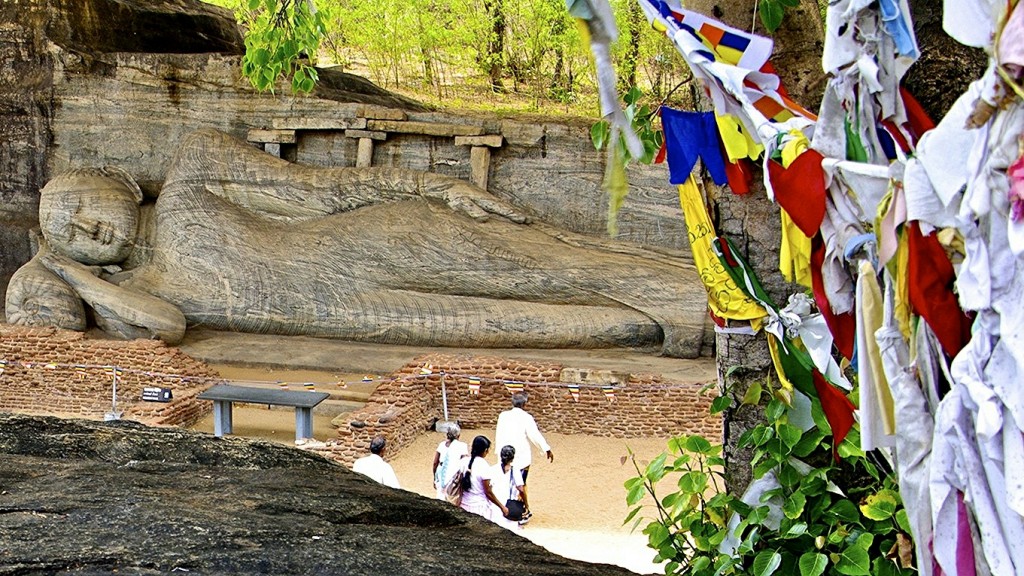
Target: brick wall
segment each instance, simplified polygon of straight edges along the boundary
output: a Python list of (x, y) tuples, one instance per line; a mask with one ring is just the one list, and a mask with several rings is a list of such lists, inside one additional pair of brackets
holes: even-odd
[[(615, 387), (612, 401), (599, 385), (580, 384), (578, 401), (574, 400), (567, 383), (560, 381), (564, 365), (552, 362), (529, 362), (490, 357), (474, 357), (434, 354), (415, 358), (379, 385), (363, 408), (347, 414), (335, 437), (324, 443), (310, 443), (304, 447), (347, 465), (368, 452), (370, 440), (379, 433), (388, 439), (390, 456), (398, 453), (443, 417), (440, 373), (444, 372), (450, 418), (466, 428), (493, 429), (499, 412), (510, 408), (510, 392), (502, 381), (523, 382), (530, 399), (527, 407), (544, 432), (575, 433), (624, 438), (641, 437), (668, 437), (684, 433), (699, 433), (710, 439), (721, 438), (721, 419), (707, 414), (713, 395), (702, 392), (703, 382), (670, 382), (656, 374), (628, 374)], [(210, 412), (212, 404), (194, 397), (219, 379), (206, 364), (156, 340), (117, 341), (88, 339), (81, 333), (50, 328), (32, 328), (0, 324), (0, 359), (6, 362), (0, 375), (0, 411), (53, 414), (98, 419), (111, 410), (111, 370), (81, 366), (117, 366), (123, 369), (118, 386), (118, 409), (125, 418), (153, 425), (189, 426)], [(172, 388), (173, 400), (168, 403), (142, 402), (140, 393), (145, 386)], [(470, 377), (479, 377), (479, 394), (469, 394)], [(430, 375), (420, 373), (425, 364), (433, 367)]]
[[(685, 433), (697, 433), (715, 441), (721, 437), (721, 419), (708, 413), (714, 393), (702, 393), (703, 383), (669, 382), (655, 374), (629, 374), (628, 379), (614, 388), (614, 400), (610, 400), (599, 385), (580, 385), (578, 402), (573, 399), (567, 383), (559, 382), (564, 365), (556, 363), (528, 362), (488, 357), (471, 358), (434, 354), (417, 358), (391, 375), (394, 379), (380, 383), (364, 408), (345, 416), (347, 424), (338, 428), (338, 436), (313, 450), (345, 464), (367, 453), (370, 440), (379, 434), (387, 438), (392, 457), (411, 443), (443, 415), (440, 372), (444, 371), (450, 420), (458, 421), (465, 428), (493, 429), (499, 413), (511, 407), (509, 390), (500, 380), (522, 381), (529, 396), (528, 411), (532, 413), (542, 431), (570, 434), (577, 433), (611, 437), (668, 437)], [(469, 394), (470, 376), (480, 377), (479, 394)], [(421, 375), (421, 367), (430, 364), (433, 374)]]
[[(211, 403), (194, 398), (218, 376), (207, 365), (158, 340), (141, 340), (125, 341), (88, 339), (81, 333), (50, 328), (33, 328), (0, 324), (0, 359), (6, 362), (0, 375), (0, 411), (61, 415), (101, 420), (112, 408), (112, 371), (100, 366), (116, 366), (122, 369), (118, 382), (117, 407), (123, 418), (154, 425), (188, 426), (200, 419), (212, 409)], [(167, 403), (141, 401), (142, 388), (147, 386), (171, 388), (173, 399)]]

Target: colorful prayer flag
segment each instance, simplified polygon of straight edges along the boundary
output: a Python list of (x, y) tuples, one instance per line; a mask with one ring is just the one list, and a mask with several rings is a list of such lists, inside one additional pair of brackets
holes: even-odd
[(522, 392), (524, 389), (524, 383), (520, 382), (508, 381), (503, 381), (506, 387), (510, 394), (514, 394), (518, 392)]
[(580, 392), (580, 386), (577, 384), (568, 384), (570, 395), (574, 402), (579, 402)]
[(769, 38), (749, 33), (739, 29), (733, 28), (699, 13), (684, 9), (678, 2), (656, 0), (649, 2), (656, 6), (662, 17), (669, 18), (680, 28), (698, 40), (707, 50), (712, 60), (751, 70), (758, 70), (768, 61), (773, 49), (773, 41)]
[(683, 211), (692, 253), (699, 276), (708, 294), (709, 307), (715, 316), (732, 320), (755, 320), (767, 316), (765, 310), (736, 286), (713, 252), (712, 241), (715, 237), (715, 231), (696, 183), (691, 175), (686, 182), (678, 187), (681, 207)]
[(307, 382), (303, 384), (304, 388), (308, 391), (315, 391), (315, 384), (311, 382)]
[(428, 364), (422, 367), (421, 366), (420, 373), (422, 375), (430, 375), (433, 373), (433, 369), (432, 365)]
[(615, 394), (615, 390), (613, 385), (603, 385), (602, 388), (605, 394), (606, 398), (609, 402), (615, 402), (616, 399)]
[(712, 177), (716, 184), (722, 185), (727, 183), (726, 164), (721, 151), (719, 131), (714, 112), (694, 112), (682, 111), (662, 106), (660, 112), (664, 133), (670, 176), (670, 183), (679, 185), (685, 183), (690, 177), (695, 164), (699, 158)]
[(469, 393), (473, 395), (479, 395), (480, 389), (481, 381), (479, 377), (475, 376), (471, 376), (468, 380)]
[(654, 28), (665, 33), (673, 42), (695, 76), (708, 91), (717, 114), (734, 114), (748, 133), (760, 143), (771, 134), (773, 123), (780, 123), (800, 117), (808, 121), (816, 120), (816, 116), (793, 101), (788, 97), (768, 59), (774, 46), (771, 39), (748, 33), (682, 8), (676, 0), (639, 0), (639, 4)]
[[(777, 350), (772, 361), (782, 368), (780, 377), (809, 397), (819, 401), (833, 436), (833, 457), (838, 460), (837, 446), (845, 437), (854, 423), (854, 407), (848, 398), (819, 372), (810, 356), (798, 339), (794, 340), (785, 331), (775, 334), (768, 330), (769, 345), (773, 347), (772, 338), (777, 338)], [(776, 316), (779, 310), (771, 300), (750, 266), (735, 249), (726, 237), (718, 237), (713, 242), (713, 247), (721, 262), (736, 284)]]

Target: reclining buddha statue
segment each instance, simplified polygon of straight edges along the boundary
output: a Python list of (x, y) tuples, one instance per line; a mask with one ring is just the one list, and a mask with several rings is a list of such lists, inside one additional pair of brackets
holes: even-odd
[(659, 347), (665, 356), (698, 356), (705, 331), (706, 295), (692, 266), (671, 255), (563, 231), (531, 220), (515, 207), (460, 179), (402, 168), (324, 168), (288, 163), (221, 132), (203, 129), (186, 137), (175, 154), (156, 202), (145, 202), (138, 186), (127, 173), (114, 167), (77, 169), (55, 177), (41, 190), (39, 251), (11, 278), (5, 308), (9, 322), (84, 330), (90, 320), (103, 330), (126, 338), (157, 337), (171, 344), (181, 341), (187, 325), (236, 332), (310, 336), (403, 345), (524, 348)]

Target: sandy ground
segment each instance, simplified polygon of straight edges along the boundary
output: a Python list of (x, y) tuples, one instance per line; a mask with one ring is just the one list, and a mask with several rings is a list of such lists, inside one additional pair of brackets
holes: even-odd
[[(553, 463), (535, 457), (528, 483), (533, 519), (518, 534), (560, 555), (589, 562), (615, 564), (639, 573), (662, 573), (661, 569), (651, 562), (655, 552), (646, 546), (646, 537), (638, 531), (632, 534), (622, 523), (628, 512), (623, 482), (635, 473), (630, 462), (621, 463), (630, 448), (644, 464), (666, 448), (666, 439), (622, 439), (549, 433), (545, 435), (556, 457)], [(428, 497), (434, 497), (431, 469), (434, 451), (443, 437), (440, 433), (426, 433), (410, 446), (389, 458), (403, 488)], [(294, 445), (294, 412), (285, 408), (234, 407), (234, 434), (241, 436), (262, 438)], [(326, 389), (338, 381), (349, 380), (349, 389), (357, 375), (311, 371), (248, 369), (223, 366), (214, 366), (227, 378), (258, 381), (317, 382), (317, 390)], [(324, 440), (334, 435), (330, 414), (314, 414), (314, 437)], [(469, 444), (478, 433), (494, 439), (494, 429), (486, 430), (464, 430), (461, 438)], [(212, 433), (212, 417), (207, 417), (193, 428)], [(497, 457), (491, 453), (489, 460), (493, 464)]]
[[(640, 573), (662, 573), (651, 561), (655, 552), (646, 546), (647, 538), (638, 531), (633, 534), (621, 524), (628, 512), (625, 502), (624, 481), (636, 474), (630, 463), (622, 464), (622, 458), (628, 454), (627, 446), (642, 459), (650, 459), (665, 449), (666, 441), (659, 439), (621, 439), (549, 433), (545, 435), (555, 456), (553, 464), (535, 454), (527, 484), (533, 519), (519, 532), (523, 536), (557, 554), (582, 561), (615, 564)], [(391, 460), (402, 487), (426, 496), (435, 497), (431, 469), (435, 450), (444, 437), (438, 433), (427, 433)], [(469, 444), (478, 433), (493, 440), (495, 432), (491, 430), (463, 430), (461, 439)], [(493, 449), (487, 460), (494, 465), (497, 459)]]

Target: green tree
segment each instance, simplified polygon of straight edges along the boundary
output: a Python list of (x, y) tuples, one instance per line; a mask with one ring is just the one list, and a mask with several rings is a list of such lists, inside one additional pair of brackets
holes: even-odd
[[(857, 448), (855, 436), (841, 445), (842, 465), (836, 464), (829, 458), (815, 467), (803, 461), (832, 448), (819, 427), (805, 432), (789, 424), (785, 404), (774, 398), (765, 408), (766, 423), (747, 431), (740, 443), (753, 449), (758, 491), (743, 499), (724, 490), (722, 448), (699, 436), (683, 436), (669, 440), (669, 450), (643, 466), (632, 456), (637, 476), (625, 482), (630, 511), (625, 522), (634, 521), (634, 527), (641, 525), (658, 562), (665, 562), (665, 574), (693, 576), (744, 574), (767, 576), (774, 574), (809, 576), (895, 576), (912, 574), (908, 520), (891, 474), (879, 469)], [(850, 481), (866, 477), (868, 482)], [(666, 494), (664, 482), (671, 485)], [(727, 402), (716, 402), (719, 409)]]
[(292, 90), (298, 92), (308, 92), (312, 90), (318, 78), (315, 66), (319, 52), (320, 42), (326, 33), (324, 12), (316, 10), (311, 0), (246, 0), (244, 4), (238, 3), (235, 7), (236, 18), (246, 30), (245, 39), (246, 53), (242, 61), (242, 72), (256, 89), (262, 91), (273, 90), (277, 83), (282, 80), (290, 82)]

